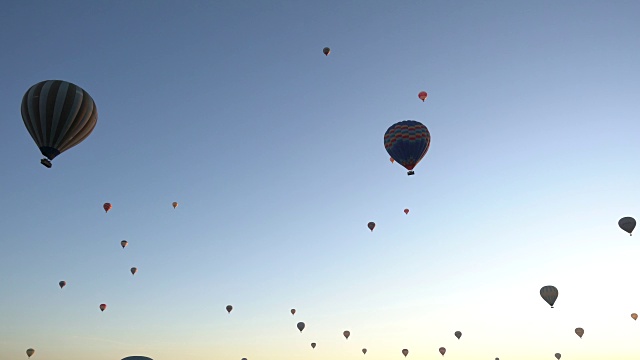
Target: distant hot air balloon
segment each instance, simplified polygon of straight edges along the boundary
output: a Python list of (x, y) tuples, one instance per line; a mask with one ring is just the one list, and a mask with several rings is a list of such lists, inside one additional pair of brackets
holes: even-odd
[(247, 360), (247, 358), (243, 358), (240, 360)]
[(227, 312), (230, 313), (232, 311), (233, 307), (231, 305), (227, 305), (226, 308)]
[(151, 358), (144, 356), (131, 356), (127, 357), (122, 359), (123, 360), (152, 360)]
[(402, 353), (406, 358), (409, 352), (408, 349), (404, 349), (403, 348)]
[(634, 218), (630, 217), (624, 217), (620, 219), (618, 223), (619, 227), (630, 234), (630, 236), (632, 235), (632, 231), (633, 231), (636, 225), (636, 222)]
[(370, 230), (373, 231), (376, 225), (374, 222), (369, 222), (368, 225), (367, 225)]
[(123, 239), (120, 243), (123, 249), (128, 245), (128, 241), (124, 240)]
[(104, 211), (105, 209), (105, 213), (106, 213), (110, 210), (112, 209), (112, 205), (109, 203), (104, 203), (103, 206)]
[(632, 313), (631, 316), (634, 320), (637, 320), (638, 316), (636, 313)]
[(540, 294), (543, 299), (553, 308), (553, 306), (558, 296), (558, 290), (554, 286), (548, 285), (549, 286), (545, 286), (540, 289)]
[(107, 305), (105, 304), (100, 304), (99, 308), (100, 308), (101, 311), (104, 311), (107, 307)]
[(444, 347), (440, 347), (439, 350), (439, 351), (442, 355), (443, 356), (445, 355), (446, 349)]
[(420, 91), (418, 95), (419, 99), (423, 101), (424, 102), (428, 95), (426, 91)]
[(295, 315), (296, 311), (296, 309), (291, 309), (290, 311), (292, 315)]
[(137, 269), (136, 267), (132, 267), (130, 270), (133, 276), (134, 275), (137, 273)]
[(325, 47), (323, 50), (323, 54), (324, 52), (325, 56), (328, 56), (329, 55), (331, 50), (330, 49), (329, 47)]
[(426, 154), (430, 146), (431, 136), (426, 126), (419, 122), (411, 120), (405, 120), (392, 125), (388, 129), (384, 135), (384, 146), (390, 156), (408, 170), (408, 175), (414, 175), (413, 169), (422, 159)]
[(316, 345), (316, 344), (314, 341), (312, 344), (311, 342), (311, 347), (315, 349)]
[(173, 202), (172, 205), (174, 209), (178, 206), (178, 203), (177, 202)]
[(52, 166), (51, 162), (55, 157), (85, 140), (92, 132), (96, 126), (98, 117), (97, 108), (93, 99), (86, 91), (74, 84), (59, 80), (45, 80), (30, 87), (22, 98), (21, 111), (24, 124), (32, 138), (45, 158), (41, 159), (41, 163), (48, 168)]
[(350, 335), (350, 331), (347, 330), (343, 332), (344, 337), (348, 340), (348, 339)]
[(404, 213), (407, 214), (409, 213), (409, 209), (404, 209)]
[(61, 289), (65, 287), (66, 285), (66, 281), (60, 281), (59, 284), (59, 286)]
[(363, 354), (367, 355), (366, 354), (367, 352), (367, 349), (365, 348), (362, 349)]
[(462, 335), (463, 334), (459, 331), (457, 331), (453, 334), (459, 339), (460, 339)]
[(555, 355), (556, 359), (560, 360), (561, 356), (561, 354), (560, 353), (556, 353)]
[(300, 322), (298, 323), (297, 324), (297, 328), (298, 328), (301, 333), (305, 327), (305, 326), (304, 322)]
[(584, 330), (581, 328), (577, 328), (576, 327), (575, 332), (581, 339), (584, 333)]
[(26, 350), (26, 353), (29, 358), (35, 353), (35, 350), (31, 348), (30, 348)]

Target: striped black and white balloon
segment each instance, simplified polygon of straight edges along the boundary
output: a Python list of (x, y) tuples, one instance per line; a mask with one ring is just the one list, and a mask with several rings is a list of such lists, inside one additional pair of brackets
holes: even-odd
[(79, 144), (91, 134), (97, 123), (97, 109), (94, 101), (88, 93), (77, 85), (62, 80), (46, 80), (32, 86), (23, 96), (21, 110), (23, 121), (29, 133), (44, 156), (51, 160), (63, 152)]

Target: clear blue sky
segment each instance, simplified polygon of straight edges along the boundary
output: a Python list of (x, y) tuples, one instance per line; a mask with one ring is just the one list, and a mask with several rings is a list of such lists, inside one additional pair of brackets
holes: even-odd
[[(369, 360), (402, 359), (401, 349), (409, 348), (409, 359), (437, 359), (439, 346), (447, 347), (446, 359), (552, 359), (557, 351), (566, 359), (638, 359), (640, 327), (629, 315), (640, 310), (636, 237), (630, 237), (616, 226), (620, 216), (640, 216), (640, 141), (640, 3), (636, 1), (246, 1), (190, 1), (15, 1), (4, 4), (0, 18), (0, 135), (2, 203), (0, 210), (0, 359), (20, 359), (31, 346), (36, 360), (117, 360), (129, 355), (145, 355), (157, 360), (194, 359), (270, 360), (361, 359), (364, 346)], [(20, 100), (29, 86), (46, 79), (70, 80), (90, 93), (99, 108), (98, 124), (89, 139), (55, 159), (52, 170), (39, 165), (40, 154), (21, 121)], [(421, 120), (433, 135), (430, 151), (410, 178), (399, 165), (390, 163), (382, 141), (387, 126), (404, 119)], [(537, 294), (543, 285), (555, 285), (561, 294), (553, 310)], [(416, 96), (422, 89), (430, 94), (424, 104)], [(301, 335), (294, 326), (299, 320), (308, 325)], [(576, 326), (586, 329), (582, 340), (573, 333)], [(105, 201), (114, 204), (108, 215), (101, 208)], [(373, 234), (365, 227), (370, 220), (378, 224)], [(332, 47), (328, 58), (321, 53), (324, 46)]]

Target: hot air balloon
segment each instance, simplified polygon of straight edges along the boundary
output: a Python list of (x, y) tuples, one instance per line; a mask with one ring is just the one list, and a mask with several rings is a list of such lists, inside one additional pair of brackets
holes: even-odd
[(553, 306), (558, 296), (558, 291), (556, 287), (548, 285), (550, 286), (545, 286), (540, 289), (540, 294), (543, 299), (553, 308)]
[(227, 305), (226, 308), (227, 312), (230, 313), (232, 311), (233, 307), (231, 305)]
[(584, 333), (584, 330), (581, 328), (577, 328), (576, 327), (575, 332), (581, 339)]
[(325, 56), (328, 56), (329, 55), (331, 50), (330, 49), (329, 47), (325, 47), (323, 50), (323, 54), (324, 52)]
[(137, 274), (137, 269), (136, 267), (132, 267), (130, 270), (133, 276), (134, 275), (135, 275), (136, 272)]
[(35, 353), (35, 350), (31, 348), (30, 348), (26, 350), (26, 353), (29, 358)]
[(247, 358), (243, 358), (240, 360), (247, 360)]
[(55, 157), (85, 140), (93, 131), (97, 123), (97, 108), (94, 101), (89, 94), (77, 85), (62, 80), (46, 80), (31, 86), (23, 96), (21, 110), (23, 121), (29, 133), (41, 152), (46, 158), (41, 159), (41, 164), (48, 168), (52, 166), (51, 162)]
[(460, 339), (462, 335), (460, 331), (457, 331), (453, 334), (459, 339)]
[(350, 331), (346, 330), (343, 332), (344, 337), (348, 340), (348, 339), (350, 335)]
[(104, 211), (105, 209), (105, 213), (106, 213), (110, 210), (112, 209), (112, 205), (109, 203), (104, 203), (103, 206)]
[(409, 213), (409, 209), (404, 209), (404, 213), (407, 214)]
[(369, 222), (368, 225), (367, 225), (370, 230), (373, 231), (376, 225), (374, 222)]
[(408, 175), (414, 175), (413, 169), (422, 159), (426, 154), (429, 148), (431, 139), (430, 134), (426, 126), (419, 122), (411, 120), (406, 120), (397, 123), (388, 128), (384, 136), (384, 146), (390, 156), (396, 161), (408, 170)]
[(636, 313), (632, 313), (631, 316), (634, 320), (637, 320), (638, 316)]
[(300, 322), (298, 323), (297, 324), (297, 328), (298, 328), (301, 333), (305, 327), (305, 326), (304, 322)]
[(295, 315), (296, 311), (296, 309), (291, 309), (290, 311), (292, 315)]
[(367, 352), (367, 349), (365, 348), (362, 349), (363, 354), (367, 355), (366, 354)]
[(560, 353), (556, 353), (555, 355), (556, 359), (560, 360), (561, 356), (561, 354)]
[(633, 231), (636, 225), (636, 222), (634, 218), (630, 217), (624, 217), (620, 219), (618, 223), (619, 227), (630, 234), (630, 236), (632, 235), (632, 231)]
[(123, 249), (128, 245), (128, 241), (124, 240), (123, 239), (120, 243)]
[(121, 360), (152, 360), (151, 358), (144, 356), (130, 356), (123, 359)]
[(442, 355), (443, 356), (445, 355), (446, 349), (444, 347), (440, 347), (439, 350), (439, 351)]
[(311, 347), (315, 349), (316, 345), (316, 344), (314, 341), (312, 344), (311, 342)]
[(406, 357), (408, 354), (409, 353), (408, 349), (403, 349), (402, 352), (402, 354)]
[(178, 206), (178, 203), (177, 202), (173, 202), (172, 205), (174, 209)]
[(59, 286), (61, 289), (65, 287), (66, 285), (66, 281), (60, 281), (59, 284)]
[(107, 307), (107, 305), (105, 304), (100, 304), (99, 308), (100, 308), (101, 311), (104, 311)]
[(420, 91), (418, 95), (419, 99), (423, 101), (424, 102), (428, 95), (426, 91)]

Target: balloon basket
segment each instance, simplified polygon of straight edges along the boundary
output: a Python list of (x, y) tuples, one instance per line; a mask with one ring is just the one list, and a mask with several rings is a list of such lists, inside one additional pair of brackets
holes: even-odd
[(413, 171), (408, 171), (407, 175), (408, 173), (408, 176), (414, 175), (416, 173)]
[(52, 166), (52, 164), (48, 159), (44, 158), (40, 160), (41, 164), (48, 168), (51, 168)]

